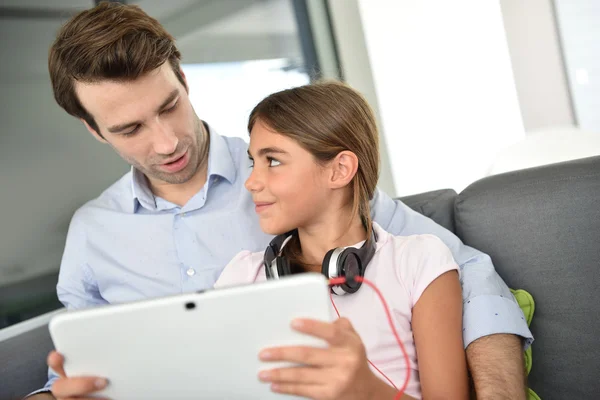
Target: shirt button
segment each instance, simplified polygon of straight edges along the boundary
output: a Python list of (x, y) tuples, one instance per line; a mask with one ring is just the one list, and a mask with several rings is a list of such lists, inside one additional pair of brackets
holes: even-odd
[(182, 219), (183, 218), (186, 217), (186, 213), (184, 212), (182, 213), (181, 214)]
[(193, 268), (189, 268), (186, 272), (188, 276), (192, 277), (193, 276), (194, 276), (196, 272)]

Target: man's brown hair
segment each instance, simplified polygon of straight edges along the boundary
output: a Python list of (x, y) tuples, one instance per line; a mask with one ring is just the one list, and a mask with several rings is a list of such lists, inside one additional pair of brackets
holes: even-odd
[(179, 81), (188, 89), (180, 70), (180, 53), (176, 47), (174, 38), (163, 28), (157, 20), (149, 16), (137, 6), (110, 2), (102, 2), (96, 7), (79, 13), (62, 26), (49, 52), (48, 66), (55, 99), (66, 112), (78, 118), (82, 118), (100, 135), (98, 127), (93, 117), (82, 105), (75, 92), (75, 82), (95, 83), (103, 80), (126, 81), (134, 80), (159, 67), (168, 61)]

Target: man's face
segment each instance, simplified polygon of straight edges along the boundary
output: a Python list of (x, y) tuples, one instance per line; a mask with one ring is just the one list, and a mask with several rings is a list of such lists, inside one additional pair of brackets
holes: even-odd
[(98, 139), (111, 145), (120, 156), (130, 164), (145, 174), (153, 184), (178, 184), (186, 182), (193, 177), (204, 160), (200, 160), (200, 144), (203, 139), (201, 123), (194, 111), (185, 88), (178, 80), (168, 62), (155, 70), (133, 81), (124, 82), (107, 80), (96, 83), (84, 83), (76, 82), (75, 89), (82, 105), (93, 117), (98, 127), (99, 133), (86, 125), (90, 131)]

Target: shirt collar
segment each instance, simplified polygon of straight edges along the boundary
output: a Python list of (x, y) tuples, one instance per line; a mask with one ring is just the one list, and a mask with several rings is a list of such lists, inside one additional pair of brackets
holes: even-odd
[[(212, 176), (219, 176), (225, 179), (231, 183), (235, 180), (237, 171), (228, 146), (225, 139), (217, 133), (206, 123), (202, 121), (209, 134), (210, 141), (209, 150), (207, 176), (207, 184)], [(132, 166), (131, 168), (132, 176), (132, 213), (135, 213), (140, 205), (149, 210), (157, 210), (156, 198), (149, 187), (147, 178), (143, 173)]]
[(235, 181), (237, 171), (227, 143), (225, 138), (221, 136), (215, 131), (208, 126), (208, 124), (204, 123), (205, 128), (207, 128), (210, 137), (209, 154), (207, 174), (209, 181), (212, 176), (219, 176), (225, 179), (231, 183)]
[(135, 213), (140, 205), (147, 209), (154, 210), (157, 208), (155, 196), (150, 189), (148, 183), (146, 176), (143, 173), (132, 166), (131, 168), (132, 178), (132, 185), (133, 207), (132, 212)]

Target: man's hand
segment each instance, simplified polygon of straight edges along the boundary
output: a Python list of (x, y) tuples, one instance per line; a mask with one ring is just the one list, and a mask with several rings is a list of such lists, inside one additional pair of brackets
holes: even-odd
[(350, 400), (380, 399), (382, 394), (389, 394), (391, 400), (396, 391), (376, 377), (369, 368), (364, 345), (349, 321), (345, 318), (341, 318), (332, 323), (328, 323), (312, 320), (295, 320), (292, 325), (298, 331), (323, 339), (329, 344), (329, 348), (322, 348), (295, 346), (264, 349), (260, 354), (260, 358), (265, 361), (284, 361), (304, 365), (295, 367), (281, 368), (261, 371), (258, 376), (262, 381), (271, 383), (272, 390), (276, 392), (297, 395), (319, 400), (345, 399)]
[(54, 400), (56, 399), (51, 393), (43, 392), (45, 393), (40, 393), (30, 396), (27, 397), (23, 400)]
[(509, 334), (495, 334), (477, 339), (469, 345), (466, 351), (468, 364), (474, 383), (477, 400), (526, 400), (526, 382), (522, 341), (520, 337)]
[(46, 393), (38, 394), (28, 398), (28, 400), (38, 400), (54, 398), (58, 400), (96, 400), (100, 399), (109, 400), (105, 398), (91, 398), (86, 396), (106, 387), (108, 383), (106, 379), (95, 377), (83, 377), (67, 378), (63, 368), (64, 360), (63, 356), (53, 350), (49, 355), (47, 360), (48, 366), (54, 370), (60, 376), (53, 384), (51, 389), (53, 397)]

